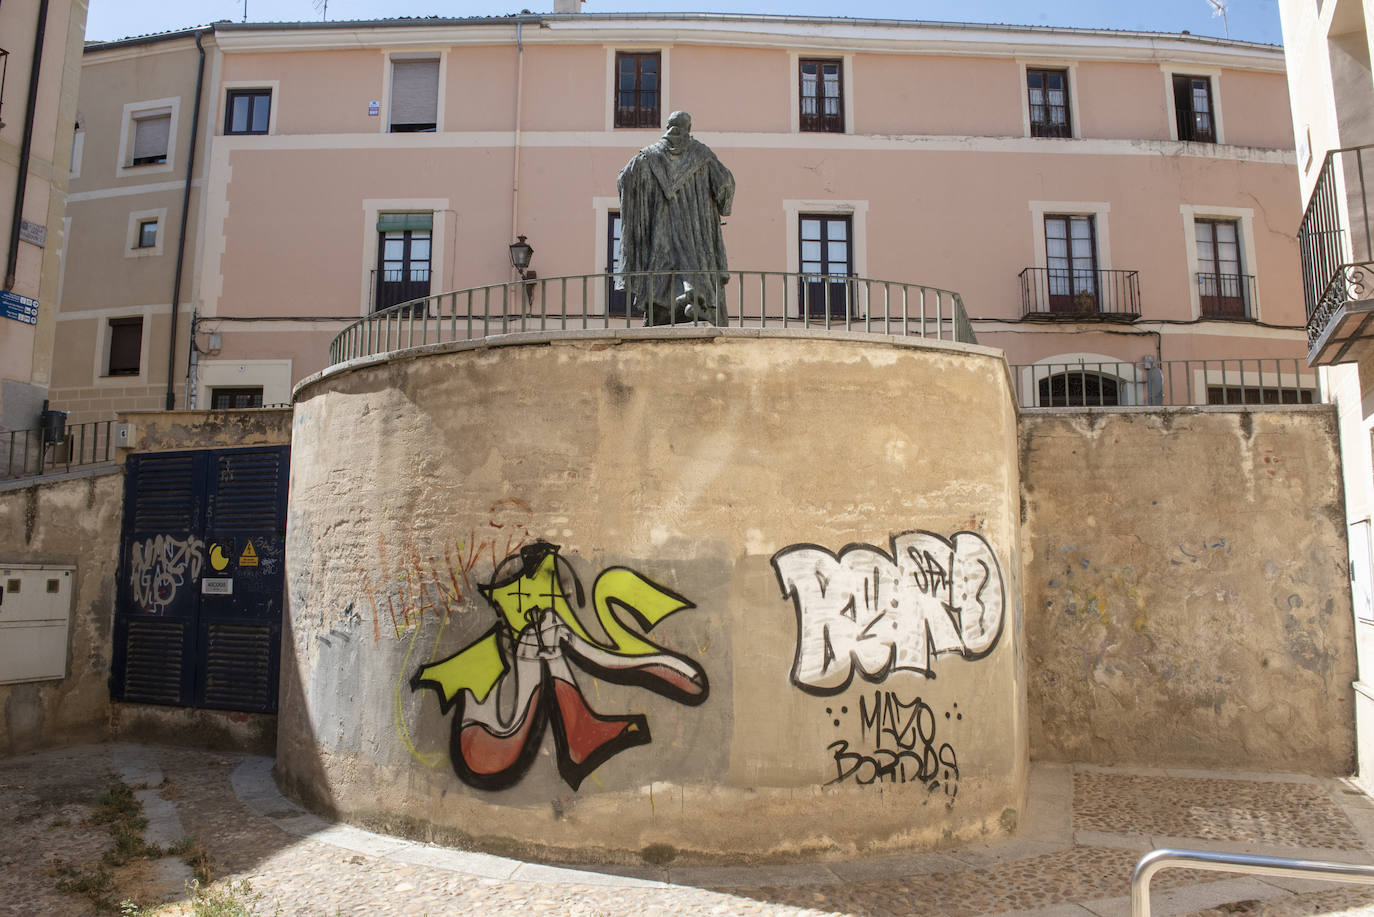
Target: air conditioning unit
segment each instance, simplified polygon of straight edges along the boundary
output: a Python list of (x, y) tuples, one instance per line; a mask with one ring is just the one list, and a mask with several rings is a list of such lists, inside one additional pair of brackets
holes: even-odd
[(59, 679), (67, 676), (68, 638), (75, 585), (75, 567), (25, 564), (0, 564), (0, 684)]

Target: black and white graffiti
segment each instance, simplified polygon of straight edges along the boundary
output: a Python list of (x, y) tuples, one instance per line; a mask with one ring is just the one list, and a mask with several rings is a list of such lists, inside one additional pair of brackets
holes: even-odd
[(792, 598), (797, 620), (797, 646), (791, 677), (795, 686), (814, 695), (834, 695), (848, 688), (856, 669), (867, 682), (883, 682), (892, 672), (907, 671), (933, 678), (934, 657), (952, 654), (975, 660), (993, 651), (1001, 635), (1005, 616), (1005, 593), (1002, 573), (995, 553), (981, 535), (963, 530), (950, 538), (918, 530), (891, 537), (891, 555), (869, 544), (849, 544), (837, 555), (818, 545), (802, 544), (787, 547), (773, 556), (772, 563), (784, 596)]
[[(861, 785), (922, 783), (931, 793), (941, 789), (951, 802), (957, 796), (959, 775), (957, 757), (952, 744), (936, 739), (937, 720), (934, 710), (920, 696), (907, 700), (890, 691), (874, 691), (871, 696), (861, 695), (858, 700), (859, 737), (831, 742), (827, 750), (833, 757), (835, 775), (828, 783), (855, 783)], [(850, 714), (850, 707), (826, 708), (837, 728), (845, 728), (844, 718)], [(946, 720), (964, 718), (955, 705), (944, 715)]]

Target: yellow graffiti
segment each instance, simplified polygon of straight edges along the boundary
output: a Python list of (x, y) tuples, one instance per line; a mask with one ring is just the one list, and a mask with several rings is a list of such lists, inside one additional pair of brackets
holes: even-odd
[(426, 767), (435, 768), (442, 760), (442, 755), (438, 753), (421, 753), (416, 747), (405, 722), (402, 701), (402, 688), (405, 683), (405, 674), (409, 669), (409, 663), (420, 631), (417, 627), (413, 632), (401, 667), (398, 672), (393, 699), (393, 723), (402, 746), (410, 755)]
[(492, 688), (509, 667), (500, 654), (498, 636), (494, 632), (457, 653), (437, 663), (424, 666), (418, 673), (417, 680), (438, 685), (445, 703), (451, 703), (464, 688), (470, 690), (478, 702), (484, 701)]
[(598, 577), (593, 587), (593, 603), (599, 622), (613, 643), (609, 648), (626, 655), (645, 655), (662, 652), (663, 648), (626, 629), (614, 615), (613, 604), (633, 610), (643, 621), (647, 629), (651, 629), (670, 614), (694, 607), (692, 603), (658, 586), (634, 571), (621, 566), (604, 570)]

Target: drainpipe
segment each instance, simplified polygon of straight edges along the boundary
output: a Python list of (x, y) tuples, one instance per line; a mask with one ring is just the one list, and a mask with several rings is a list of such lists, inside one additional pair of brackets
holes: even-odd
[(27, 97), (25, 119), (16, 184), (14, 206), (4, 282), (4, 289), (13, 290), (16, 280), (21, 225), (31, 153), (42, 53), (45, 37), (48, 0), (40, 0), (38, 12), (30, 76)]
[[(203, 33), (197, 32), (195, 38), (199, 56), (191, 132), (183, 194), (171, 304), (167, 378), (165, 398), (165, 410), (173, 410), (175, 406), (174, 386), (176, 351), (176, 335), (190, 201), (198, 136), (199, 119), (206, 54), (202, 42)], [(194, 335), (190, 344), (194, 348)]]
[(517, 83), (516, 87), (513, 161), (512, 212), (510, 238), (514, 239), (517, 233), (519, 206), (518, 202), (521, 153), (521, 135), (523, 92), (523, 52), (522, 29), (523, 21), (516, 21), (517, 67)]

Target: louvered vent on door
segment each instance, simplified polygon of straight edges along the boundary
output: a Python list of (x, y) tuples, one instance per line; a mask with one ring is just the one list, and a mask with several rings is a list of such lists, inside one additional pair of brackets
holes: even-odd
[(128, 701), (164, 704), (178, 704), (183, 702), (181, 695), (184, 621), (175, 619), (158, 620), (130, 620), (128, 626), (124, 667), (124, 685), (123, 700)]
[(137, 456), (137, 486), (133, 501), (133, 530), (139, 532), (153, 531), (171, 533), (187, 532), (192, 528), (197, 501), (194, 484), (195, 456), (183, 454)]
[(272, 681), (272, 654), (275, 642), (271, 627), (266, 625), (234, 624), (211, 622), (208, 626), (208, 636), (204, 668), (204, 702), (207, 707), (252, 711), (260, 711), (268, 708), (274, 696)]
[(277, 528), (279, 479), (283, 471), (281, 450), (259, 452), (221, 453), (218, 457), (216, 469), (217, 488), (211, 513), (211, 524), (214, 531), (237, 530), (259, 533), (275, 532)]

